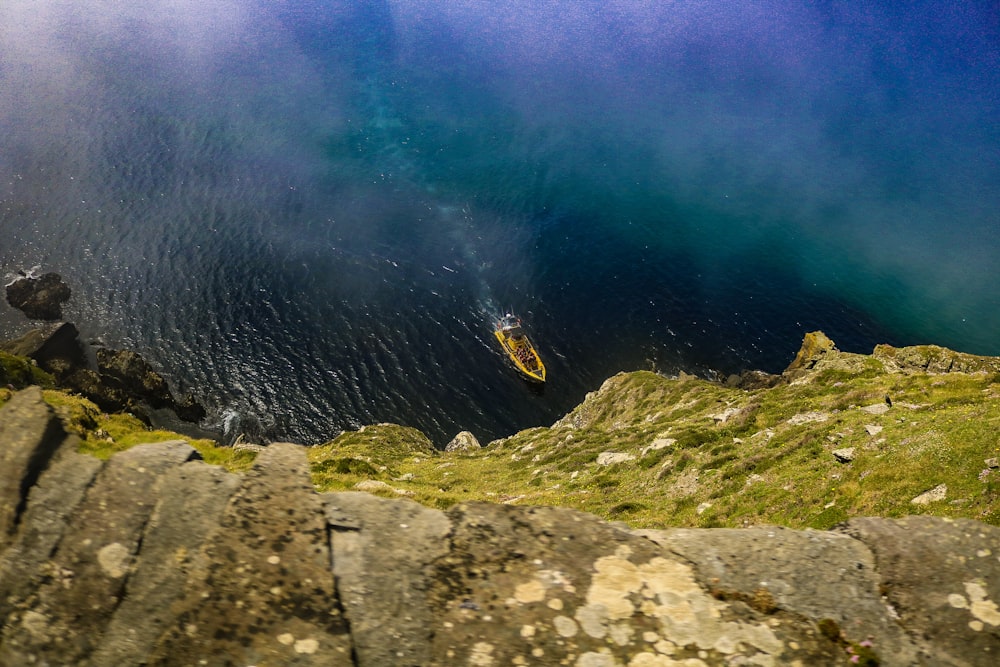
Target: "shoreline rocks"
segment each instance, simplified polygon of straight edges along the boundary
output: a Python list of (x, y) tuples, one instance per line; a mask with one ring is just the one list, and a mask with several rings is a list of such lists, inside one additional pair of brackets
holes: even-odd
[[(40, 368), (54, 376), (57, 386), (79, 394), (92, 401), (105, 413), (131, 412), (148, 424), (169, 423), (171, 430), (177, 430), (176, 420), (161, 418), (159, 413), (165, 410), (174, 414), (180, 421), (196, 424), (204, 420), (207, 414), (205, 408), (190, 395), (178, 400), (173, 395), (165, 379), (158, 373), (137, 352), (99, 348), (91, 350), (81, 341), (77, 327), (70, 322), (58, 322), (33, 329), (17, 339), (0, 343), (0, 351), (33, 360)], [(90, 363), (89, 356), (95, 357), (96, 364)]]
[(53, 321), (62, 319), (62, 304), (70, 298), (71, 291), (68, 285), (64, 282), (59, 274), (50, 272), (37, 277), (22, 272), (22, 276), (6, 286), (6, 297), (9, 304), (23, 313), (30, 319)]

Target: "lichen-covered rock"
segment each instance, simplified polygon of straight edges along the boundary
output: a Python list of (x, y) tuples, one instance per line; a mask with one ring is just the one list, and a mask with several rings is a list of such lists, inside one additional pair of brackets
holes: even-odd
[(292, 667), (311, 665), (342, 665), (351, 663), (351, 637), (334, 582), (326, 516), (320, 498), (311, 487), (304, 447), (287, 443), (272, 443), (260, 455), (223, 512), (218, 529), (209, 536), (191, 570), (183, 599), (172, 606), (169, 626), (149, 660), (150, 665), (230, 664), (235, 665), (271, 664)]
[(884, 664), (911, 665), (916, 663), (917, 649), (896, 621), (892, 609), (883, 601), (873, 555), (864, 544), (839, 533), (814, 531), (797, 531), (776, 527), (742, 529), (681, 529), (639, 532), (693, 563), (700, 581), (709, 585), (713, 595), (719, 599), (739, 601), (777, 618), (787, 614), (808, 619), (818, 626), (825, 618), (834, 621), (846, 641), (856, 643), (869, 640), (875, 644)]
[(29, 319), (44, 320), (59, 320), (62, 316), (61, 305), (71, 297), (71, 291), (68, 285), (64, 282), (59, 274), (50, 272), (38, 277), (23, 277), (6, 286), (6, 297), (9, 304), (13, 307), (22, 311)]
[(477, 451), (481, 449), (481, 445), (474, 435), (468, 431), (461, 431), (445, 447), (445, 452), (460, 451)]
[(785, 370), (785, 374), (812, 369), (825, 356), (830, 353), (838, 351), (833, 341), (820, 331), (806, 333), (801, 346), (794, 359)]
[(166, 471), (197, 454), (188, 444), (176, 441), (139, 446), (121, 453), (101, 469), (78, 508), (68, 519), (68, 527), (50, 559), (39, 568), (46, 576), (35, 591), (17, 606), (7, 620), (0, 649), (0, 664), (34, 664), (44, 656), (58, 656), (63, 664), (80, 664), (97, 646), (96, 642), (124, 595), (126, 582), (133, 569), (145, 525), (153, 508), (160, 479)]
[(410, 501), (381, 499), (362, 493), (323, 494), (327, 519), (331, 529), (334, 573), (339, 583), (339, 592), (350, 627), (358, 664), (376, 667), (382, 665), (425, 665), (429, 663), (431, 639), (438, 625), (425, 597), (429, 584), (424, 573), (429, 564), (448, 553), (451, 524), (443, 512), (429, 509)]
[(41, 391), (35, 386), (14, 395), (0, 413), (0, 550), (9, 546), (18, 528), (27, 506), (29, 490), (34, 486), (56, 451), (63, 445), (67, 435), (49, 407), (42, 400)]
[(914, 516), (896, 520), (870, 518), (854, 519), (847, 523), (845, 532), (864, 543), (874, 554), (876, 576), (887, 600), (898, 615), (900, 624), (920, 646), (926, 664), (959, 665), (996, 665), (1000, 649), (1000, 528), (968, 520), (951, 520), (922, 516)]
[(887, 665), (993, 665), (1000, 650), (1000, 529), (977, 522), (924, 517), (852, 520), (836, 532), (798, 531), (773, 527), (636, 531), (569, 509), (466, 503), (443, 511), (355, 492), (318, 495), (312, 487), (304, 447), (278, 442), (261, 451), (251, 472), (238, 476), (204, 464), (182, 441), (143, 445), (101, 462), (79, 455), (36, 389), (17, 394), (0, 412), (0, 488), (5, 494), (0, 564), (0, 665), (288, 665), (439, 666), (562, 665), (596, 667), (849, 664), (849, 650)]
[(935, 345), (924, 345), (899, 348), (883, 344), (874, 347), (872, 356), (884, 363), (886, 367), (894, 371), (905, 372), (930, 372), (930, 373), (1000, 371), (1000, 358), (981, 356), (958, 352)]
[(128, 582), (128, 594), (116, 611), (91, 661), (96, 665), (141, 665), (174, 620), (171, 609), (184, 595), (188, 577), (193, 570), (206, 566), (201, 548), (220, 528), (220, 519), (231, 497), (239, 487), (240, 478), (214, 466), (208, 466), (198, 461), (192, 461), (169, 470), (163, 477), (157, 502), (143, 536), (141, 559), (136, 559), (134, 571)]

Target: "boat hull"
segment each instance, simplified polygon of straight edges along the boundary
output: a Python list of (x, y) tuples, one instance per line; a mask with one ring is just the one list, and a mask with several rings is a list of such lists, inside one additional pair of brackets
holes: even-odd
[(522, 335), (518, 337), (512, 336), (502, 328), (498, 328), (494, 333), (498, 341), (509, 359), (524, 378), (537, 383), (544, 383), (546, 379), (546, 369), (537, 352), (526, 336)]

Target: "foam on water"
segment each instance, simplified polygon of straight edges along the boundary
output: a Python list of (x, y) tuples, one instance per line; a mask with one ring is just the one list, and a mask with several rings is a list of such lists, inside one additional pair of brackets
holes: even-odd
[[(421, 428), (441, 444), (462, 428), (486, 439), (554, 421), (615, 371), (639, 368), (729, 373), (749, 367), (780, 371), (807, 330), (822, 328), (845, 349), (867, 351), (876, 343), (936, 342), (972, 352), (1000, 355), (1000, 289), (994, 271), (1000, 252), (1000, 26), (987, 4), (923, 0), (900, 12), (889, 2), (855, 7), (772, 1), (749, 5), (500, 1), (439, 3), (420, 0), (204, 3), (180, 0), (82, 8), (69, 0), (9, 0), (0, 7), (0, 194), (0, 272), (36, 265), (62, 273), (75, 294), (64, 310), (87, 337), (138, 350), (167, 372), (176, 387), (203, 397), (228, 435), (317, 442), (366, 423), (392, 420)], [(536, 395), (506, 366), (490, 332), (497, 314), (509, 308), (523, 317), (547, 364), (550, 382)], [(26, 323), (11, 310), (0, 311), (0, 335), (18, 335)]]

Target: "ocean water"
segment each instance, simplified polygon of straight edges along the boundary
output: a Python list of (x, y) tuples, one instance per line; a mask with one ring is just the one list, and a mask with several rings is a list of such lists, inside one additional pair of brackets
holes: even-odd
[[(439, 446), (464, 429), (485, 441), (556, 420), (618, 370), (727, 374), (753, 368), (778, 372), (792, 359), (804, 332), (821, 328), (845, 350), (867, 352), (877, 343), (936, 343), (975, 353), (1000, 355), (1000, 15), (995, 2), (645, 2), (638, 0), (372, 0), (151, 0), (142, 3), (5, 0), (0, 6), (0, 274), (35, 267), (63, 274), (75, 292), (65, 312), (91, 340), (139, 351), (163, 371), (177, 390), (196, 394), (212, 411), (209, 426), (254, 440), (326, 441), (342, 430), (387, 420), (423, 429)], [(508, 308), (521, 315), (548, 367), (550, 380), (541, 392), (523, 383), (502, 358), (492, 336), (493, 321)], [(0, 306), (0, 336), (17, 336), (31, 325), (5, 303)]]

